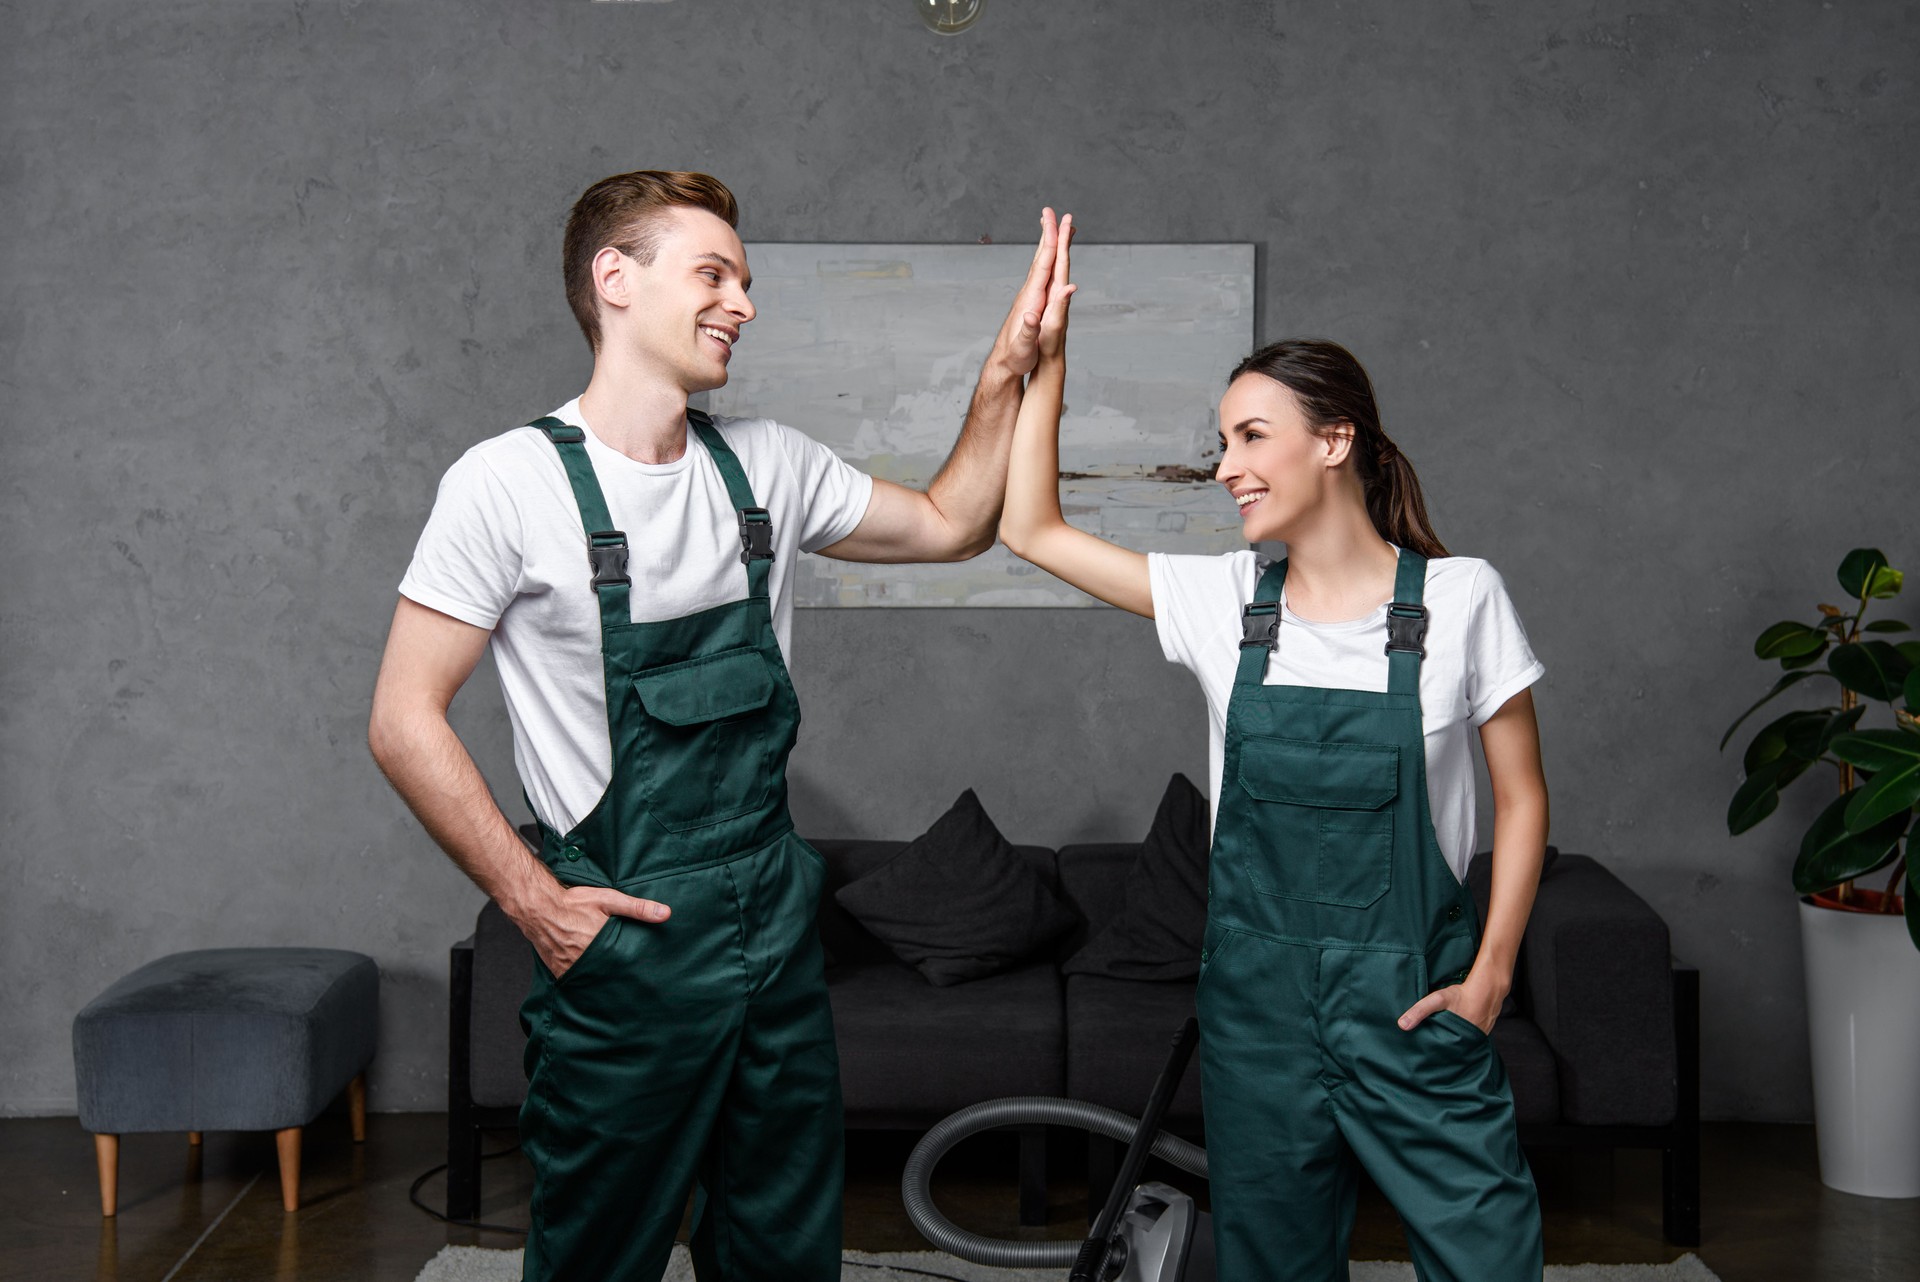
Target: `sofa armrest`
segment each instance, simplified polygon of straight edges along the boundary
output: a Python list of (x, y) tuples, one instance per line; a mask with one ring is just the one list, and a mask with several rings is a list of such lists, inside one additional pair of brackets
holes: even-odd
[(1593, 859), (1564, 853), (1544, 877), (1522, 945), (1522, 1008), (1539, 1027), (1557, 1060), (1564, 1121), (1586, 1125), (1661, 1126), (1676, 1119), (1677, 1069), (1670, 945), (1666, 924), (1647, 903)]

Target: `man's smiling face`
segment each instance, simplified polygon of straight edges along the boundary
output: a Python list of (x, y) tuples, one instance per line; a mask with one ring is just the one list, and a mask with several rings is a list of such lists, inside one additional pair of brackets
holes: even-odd
[[(608, 326), (609, 337), (625, 345), (640, 364), (675, 382), (689, 394), (725, 386), (732, 348), (745, 324), (757, 314), (747, 294), (751, 279), (740, 237), (724, 220), (698, 207), (674, 207), (659, 216), (650, 230), (657, 249), (650, 264), (643, 265), (622, 253), (622, 278), (627, 284), (627, 305), (616, 326)], [(602, 321), (614, 319), (604, 309)]]

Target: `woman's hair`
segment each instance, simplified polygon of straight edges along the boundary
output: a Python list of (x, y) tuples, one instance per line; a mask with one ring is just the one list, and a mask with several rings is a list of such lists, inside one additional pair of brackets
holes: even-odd
[(1245, 374), (1257, 372), (1285, 386), (1293, 393), (1315, 435), (1325, 436), (1342, 426), (1353, 429), (1351, 456), (1360, 480), (1369, 517), (1382, 538), (1429, 558), (1449, 555), (1430, 526), (1419, 481), (1412, 466), (1383, 431), (1370, 378), (1361, 363), (1344, 347), (1328, 340), (1293, 339), (1272, 343), (1254, 352), (1234, 367), (1228, 384)]
[(600, 329), (590, 263), (602, 248), (613, 246), (642, 264), (651, 265), (658, 250), (662, 217), (673, 207), (702, 208), (737, 227), (737, 200), (723, 182), (703, 173), (683, 171), (637, 171), (606, 177), (588, 188), (572, 207), (566, 226), (563, 250), (563, 269), (567, 299), (592, 350), (599, 349)]

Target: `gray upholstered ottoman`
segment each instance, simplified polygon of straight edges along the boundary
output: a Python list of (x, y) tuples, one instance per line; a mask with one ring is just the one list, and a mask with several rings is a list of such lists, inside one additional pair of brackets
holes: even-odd
[(95, 1135), (104, 1215), (116, 1214), (118, 1138), (123, 1133), (186, 1131), (192, 1144), (207, 1130), (274, 1130), (277, 1136), (283, 1207), (297, 1210), (301, 1131), (344, 1088), (350, 1087), (353, 1138), (364, 1139), (364, 1071), (374, 1055), (377, 1025), (378, 971), (372, 959), (352, 951), (311, 948), (229, 948), (178, 953), (147, 964), (112, 985), (75, 1017), (73, 1035), (80, 1123)]

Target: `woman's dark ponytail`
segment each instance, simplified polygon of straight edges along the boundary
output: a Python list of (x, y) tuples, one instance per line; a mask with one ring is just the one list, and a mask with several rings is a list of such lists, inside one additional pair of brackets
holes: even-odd
[(1382, 538), (1429, 558), (1449, 555), (1432, 530), (1417, 475), (1409, 461), (1383, 432), (1371, 382), (1362, 364), (1344, 347), (1328, 340), (1298, 339), (1275, 342), (1252, 353), (1233, 370), (1228, 383), (1247, 373), (1263, 374), (1291, 390), (1307, 418), (1310, 430), (1323, 436), (1344, 425), (1352, 428), (1354, 436), (1351, 452), (1371, 521)]

